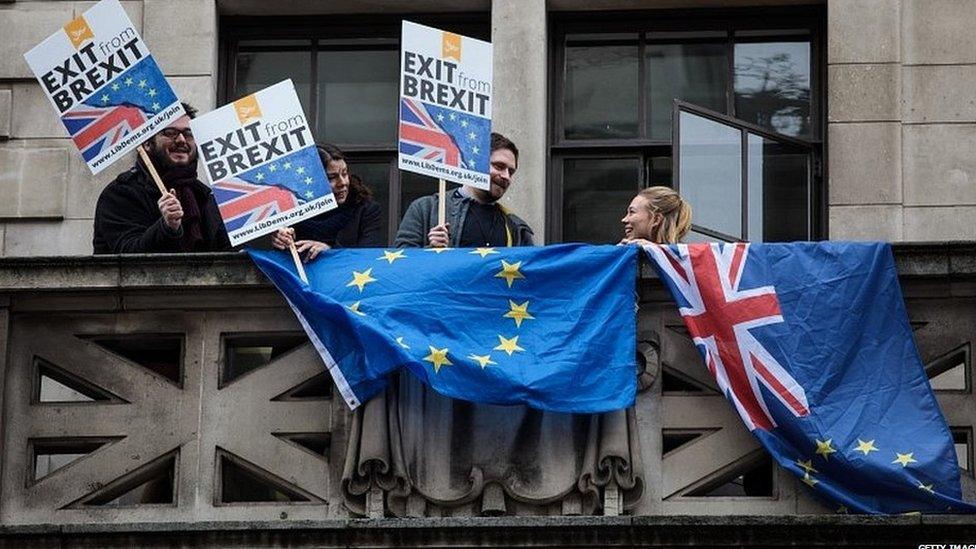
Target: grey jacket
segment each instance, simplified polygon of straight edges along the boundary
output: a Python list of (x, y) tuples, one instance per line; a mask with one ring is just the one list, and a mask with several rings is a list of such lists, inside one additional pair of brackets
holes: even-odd
[[(434, 194), (419, 198), (410, 205), (401, 221), (394, 243), (395, 248), (418, 247), (426, 247), (428, 243), (427, 234), (437, 221), (438, 196)], [(467, 212), (473, 199), (462, 195), (458, 188), (448, 193), (448, 201), (445, 214), (450, 227), (450, 247), (458, 247)], [(513, 246), (533, 246), (533, 231), (522, 219), (503, 208), (506, 218), (507, 226), (511, 233)]]

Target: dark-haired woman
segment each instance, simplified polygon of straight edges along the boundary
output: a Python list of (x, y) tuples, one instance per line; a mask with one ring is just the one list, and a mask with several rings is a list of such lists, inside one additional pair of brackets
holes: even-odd
[(320, 253), (330, 248), (380, 247), (386, 244), (381, 234), (381, 207), (372, 200), (372, 192), (358, 177), (349, 174), (344, 153), (332, 144), (322, 144), (317, 147), (339, 207), (297, 224), (293, 229), (281, 229), (272, 237), (272, 244), (278, 249), (287, 249), (293, 237), (297, 249), (307, 262), (313, 259)]

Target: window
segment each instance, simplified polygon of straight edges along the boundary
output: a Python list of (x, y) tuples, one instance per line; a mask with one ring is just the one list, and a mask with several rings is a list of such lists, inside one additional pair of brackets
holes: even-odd
[[(551, 26), (551, 131), (547, 226), (551, 241), (615, 242), (622, 237), (620, 219), (631, 198), (643, 187), (673, 184), (672, 118), (676, 99), (688, 105), (682, 131), (686, 137), (696, 136), (709, 147), (689, 147), (682, 155), (683, 169), (699, 171), (710, 183), (694, 185), (695, 178), (687, 174), (680, 191), (693, 202), (698, 239), (792, 240), (817, 238), (825, 234), (822, 165), (824, 114), (822, 105), (824, 14), (819, 7), (789, 9), (646, 11), (613, 13), (596, 17), (592, 13), (556, 15)], [(716, 175), (740, 174), (734, 185)]]
[(392, 243), (401, 215), (413, 199), (437, 191), (436, 180), (398, 170), (396, 161), (397, 139), (397, 99), (399, 92), (399, 36), (402, 18), (485, 40), (490, 40), (490, 19), (488, 14), (452, 14), (448, 16), (411, 15), (336, 16), (294, 18), (254, 17), (226, 17), (221, 20), (221, 84), (219, 103), (224, 104), (287, 78), (293, 80), (316, 140), (334, 143), (346, 153), (351, 174), (359, 176), (372, 190), (384, 213), (382, 229)]

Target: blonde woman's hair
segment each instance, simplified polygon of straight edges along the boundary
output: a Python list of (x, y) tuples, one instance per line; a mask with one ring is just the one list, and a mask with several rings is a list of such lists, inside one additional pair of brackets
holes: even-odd
[(663, 219), (654, 229), (651, 240), (656, 243), (663, 244), (669, 244), (676, 243), (682, 239), (690, 229), (692, 214), (691, 206), (672, 188), (663, 186), (653, 186), (640, 191), (639, 195), (648, 200), (648, 208), (651, 214), (660, 213)]

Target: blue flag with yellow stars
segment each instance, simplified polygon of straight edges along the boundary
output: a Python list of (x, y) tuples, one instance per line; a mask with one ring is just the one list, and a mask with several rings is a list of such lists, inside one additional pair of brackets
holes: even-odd
[(923, 512), (936, 513), (974, 513), (976, 506), (962, 500), (959, 471), (952, 435), (939, 408), (914, 342), (889, 244), (820, 242), (783, 244), (698, 244), (646, 247), (647, 252), (676, 301), (688, 331), (718, 385), (748, 427), (783, 468), (788, 469), (817, 494), (833, 502), (839, 511), (887, 514)]
[(404, 367), (440, 393), (455, 398), (493, 404), (525, 404), (538, 409), (561, 412), (592, 413), (621, 409), (633, 404), (636, 392), (636, 323), (634, 282), (638, 271), (636, 247), (573, 245), (541, 247), (492, 248), (349, 249), (329, 250), (305, 266), (309, 283), (299, 280), (290, 254), (278, 251), (248, 250), (254, 261), (284, 295), (322, 357), (347, 404), (353, 409), (383, 389), (391, 372)]

